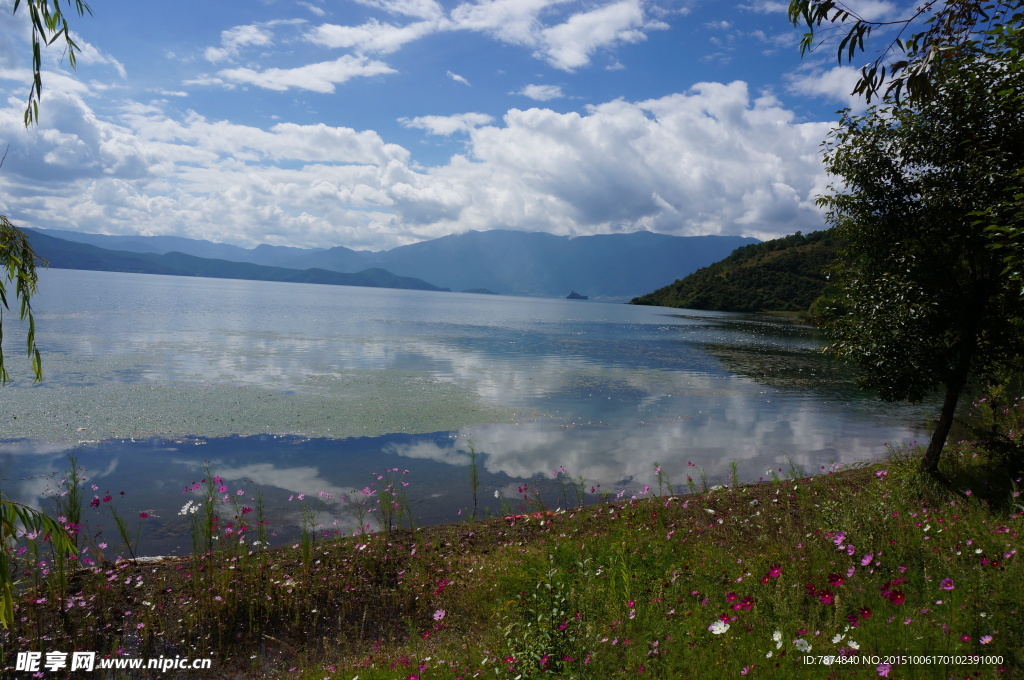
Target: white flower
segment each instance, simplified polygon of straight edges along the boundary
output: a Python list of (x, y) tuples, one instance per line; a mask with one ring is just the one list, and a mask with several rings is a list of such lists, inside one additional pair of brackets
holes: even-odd
[(771, 658), (773, 654), (773, 653), (770, 649), (766, 654), (766, 658)]
[(847, 646), (852, 649), (855, 650), (859, 650), (860, 644), (852, 640), (848, 640), (847, 642)]
[(793, 640), (793, 644), (798, 651), (805, 653), (811, 651), (811, 645), (805, 640), (801, 638)]
[(781, 641), (782, 637), (781, 631), (776, 631), (774, 632), (772, 637), (773, 641), (777, 642)]
[(845, 635), (841, 634), (837, 634), (832, 638), (832, 642), (833, 644), (837, 644), (841, 642)]
[(709, 631), (716, 635), (719, 635), (724, 633), (730, 628), (730, 624), (724, 622), (720, 620), (717, 620), (707, 628)]

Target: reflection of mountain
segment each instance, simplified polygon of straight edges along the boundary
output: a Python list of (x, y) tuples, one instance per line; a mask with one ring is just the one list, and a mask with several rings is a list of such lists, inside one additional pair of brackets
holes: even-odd
[(401, 276), (418, 278), (454, 290), (485, 288), (499, 293), (532, 296), (561, 297), (574, 287), (587, 291), (589, 297), (629, 299), (724, 258), (737, 247), (757, 242), (750, 238), (723, 236), (679, 237), (643, 232), (570, 238), (541, 233), (497, 230), (457, 234), (379, 252), (355, 251), (341, 246), (319, 251), (261, 245), (252, 249), (175, 237), (107, 236), (54, 230), (51, 235), (98, 246), (159, 255), (173, 250), (196, 256), (295, 269), (318, 268), (342, 273), (380, 267)]

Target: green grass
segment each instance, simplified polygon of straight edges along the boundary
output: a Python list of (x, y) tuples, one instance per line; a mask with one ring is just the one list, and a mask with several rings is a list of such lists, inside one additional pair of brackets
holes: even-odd
[[(13, 668), (16, 651), (90, 650), (127, 657), (214, 657), (212, 672), (182, 672), (180, 677), (339, 679), (517, 677), (600, 678), (714, 678), (742, 676), (769, 678), (880, 677), (880, 662), (895, 656), (930, 656), (932, 663), (892, 663), (890, 678), (1022, 677), (1024, 666), (1024, 573), (1019, 555), (1024, 504), (1014, 486), (983, 484), (993, 474), (985, 456), (965, 443), (949, 447), (944, 469), (958, 481), (970, 480), (972, 494), (957, 493), (917, 475), (918, 452), (907, 448), (890, 451), (886, 461), (808, 478), (783, 479), (686, 495), (668, 495), (674, 487), (661, 478), (686, 478), (687, 470), (658, 470), (652, 484), (664, 494), (523, 516), (316, 540), (271, 550), (250, 546), (256, 532), (243, 509), (214, 504), (222, 517), (215, 550), (160, 563), (108, 562), (85, 568), (56, 570), (44, 555), (21, 562), (25, 596), (16, 608), (16, 627), (0, 634), (4, 667)], [(815, 656), (854, 654), (860, 663), (807, 664), (802, 646)], [(988, 656), (975, 664), (944, 663), (939, 656)], [(244, 536), (223, 541), (226, 525)], [(56, 584), (52, 573), (72, 573)], [(208, 538), (199, 520), (193, 530)]]

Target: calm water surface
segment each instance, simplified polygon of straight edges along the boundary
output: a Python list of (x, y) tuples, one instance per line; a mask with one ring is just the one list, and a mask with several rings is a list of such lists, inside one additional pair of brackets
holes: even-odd
[[(47, 376), (40, 386), (26, 381), (17, 338), (8, 339), (9, 362), (22, 379), (0, 391), (0, 477), (5, 495), (45, 507), (50, 474), (67, 468), (67, 452), (74, 451), (100, 495), (110, 490), (125, 515), (148, 511), (142, 534), (143, 553), (187, 550), (190, 544), (179, 509), (189, 497), (181, 489), (201, 477), (207, 463), (236, 489), (247, 479), (246, 499), (258, 485), (281, 541), (293, 534), (300, 509), (288, 496), (331, 492), (319, 521), (348, 531), (354, 523), (341, 497), (372, 483), (383, 469), (399, 468), (419, 523), (456, 520), (472, 504), (467, 469), (470, 447), (481, 453), (481, 510), (497, 511), (500, 495), (515, 505), (521, 484), (540, 484), (553, 506), (560, 502), (551, 472), (562, 467), (589, 487), (633, 493), (655, 482), (653, 467), (659, 462), (679, 490), (702, 467), (710, 483), (722, 482), (733, 461), (746, 481), (795, 464), (812, 470), (882, 456), (885, 443), (913, 440), (922, 433), (924, 409), (886, 404), (854, 388), (841, 368), (824, 359), (811, 329), (774, 322), (764, 317), (573, 301), (60, 270), (42, 274), (40, 292), (34, 303)], [(95, 514), (92, 525), (113, 522)]]

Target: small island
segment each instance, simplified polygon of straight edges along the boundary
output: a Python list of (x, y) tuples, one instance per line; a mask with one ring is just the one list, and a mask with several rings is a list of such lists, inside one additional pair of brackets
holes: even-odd
[(588, 297), (578, 293), (574, 290), (565, 298), (571, 300), (588, 300)]

